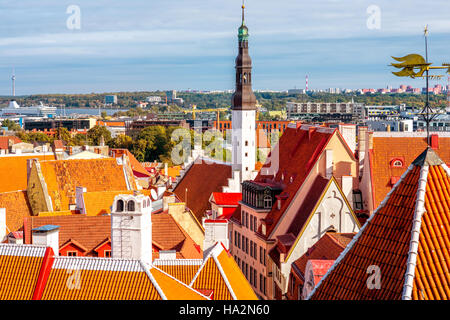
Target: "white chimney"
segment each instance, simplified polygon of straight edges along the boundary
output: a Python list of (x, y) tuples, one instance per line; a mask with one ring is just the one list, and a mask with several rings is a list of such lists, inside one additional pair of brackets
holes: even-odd
[(76, 200), (75, 198), (76, 204), (76, 210), (79, 210), (81, 214), (87, 214), (85, 205), (84, 200), (83, 194), (87, 192), (87, 190), (85, 187), (77, 186), (76, 189)]
[(37, 228), (32, 229), (32, 243), (36, 245), (43, 245), (52, 248), (55, 256), (59, 256), (59, 231), (60, 227), (53, 225), (45, 225)]
[(203, 225), (205, 232), (204, 244), (203, 246), (204, 258), (206, 258), (211, 250), (217, 242), (221, 242), (228, 251), (229, 246), (228, 229), (228, 220), (217, 220), (203, 219)]
[(159, 260), (176, 260), (176, 250), (167, 250), (165, 251), (159, 251)]
[(168, 163), (167, 162), (165, 163), (164, 172), (165, 176), (168, 177)]
[(6, 236), (7, 236), (6, 223), (6, 209), (4, 208), (0, 208), (0, 243), (4, 241)]
[(351, 176), (342, 176), (342, 190), (347, 199), (353, 209), (353, 191), (352, 193), (353, 187), (353, 177)]
[(332, 177), (333, 173), (333, 150), (331, 149), (325, 150), (326, 154), (325, 153), (326, 163), (326, 178), (329, 179)]
[(347, 144), (353, 153), (354, 155), (356, 148), (356, 125), (352, 124), (339, 124), (339, 131)]
[(140, 260), (150, 266), (152, 263), (152, 224), (151, 220), (152, 202), (149, 197), (141, 194), (130, 195), (128, 194), (123, 194), (115, 196), (111, 214), (112, 258), (119, 258)]

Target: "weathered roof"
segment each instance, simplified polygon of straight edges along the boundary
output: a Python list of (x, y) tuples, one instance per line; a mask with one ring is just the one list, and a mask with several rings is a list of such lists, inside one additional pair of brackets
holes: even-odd
[(32, 213), (31, 208), (29, 204), (27, 196), (26, 191), (16, 191), (12, 192), (6, 192), (0, 193), (0, 208), (5, 208), (6, 214), (6, 225), (10, 232), (17, 231), (23, 227), (23, 222), (25, 217), (30, 217)]
[(77, 186), (81, 186), (86, 188), (88, 192), (103, 191), (110, 191), (134, 189), (134, 185), (128, 188), (127, 179), (125, 175), (123, 165), (118, 165), (116, 159), (106, 158), (102, 159), (76, 160), (66, 160), (40, 161), (41, 170), (47, 185), (48, 193), (52, 200), (54, 211), (66, 210), (69, 209), (69, 204), (75, 204), (75, 191)]

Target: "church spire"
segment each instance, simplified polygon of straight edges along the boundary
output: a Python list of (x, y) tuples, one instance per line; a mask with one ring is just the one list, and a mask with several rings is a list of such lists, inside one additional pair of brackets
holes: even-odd
[(243, 1), (242, 8), (242, 23), (238, 30), (238, 35), (239, 53), (236, 59), (236, 89), (232, 99), (232, 108), (235, 110), (255, 110), (256, 98), (252, 90), (252, 62), (248, 52), (248, 39), (249, 37), (248, 28), (245, 24), (245, 5)]

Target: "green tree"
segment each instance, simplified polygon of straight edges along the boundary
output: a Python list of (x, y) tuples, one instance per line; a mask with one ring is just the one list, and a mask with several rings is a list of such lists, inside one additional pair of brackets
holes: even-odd
[(60, 140), (63, 140), (67, 145), (71, 145), (72, 141), (72, 138), (70, 133), (67, 128), (62, 127), (58, 127), (56, 131), (56, 138)]
[(9, 129), (7, 130), (17, 131), (21, 129), (19, 125), (13, 121), (8, 119), (6, 119), (2, 122), (1, 126), (3, 127), (7, 127)]
[(99, 145), (102, 135), (105, 142), (105, 144), (110, 144), (109, 143), (111, 139), (111, 133), (107, 128), (103, 126), (96, 125), (87, 131), (87, 138), (89, 142), (93, 145)]

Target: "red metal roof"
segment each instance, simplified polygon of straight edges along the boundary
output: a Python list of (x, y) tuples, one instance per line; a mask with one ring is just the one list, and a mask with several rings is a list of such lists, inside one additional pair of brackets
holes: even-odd
[(218, 192), (214, 192), (212, 193), (214, 202), (218, 205), (231, 206), (237, 206), (239, 201), (243, 200), (242, 199), (242, 193), (228, 193)]

